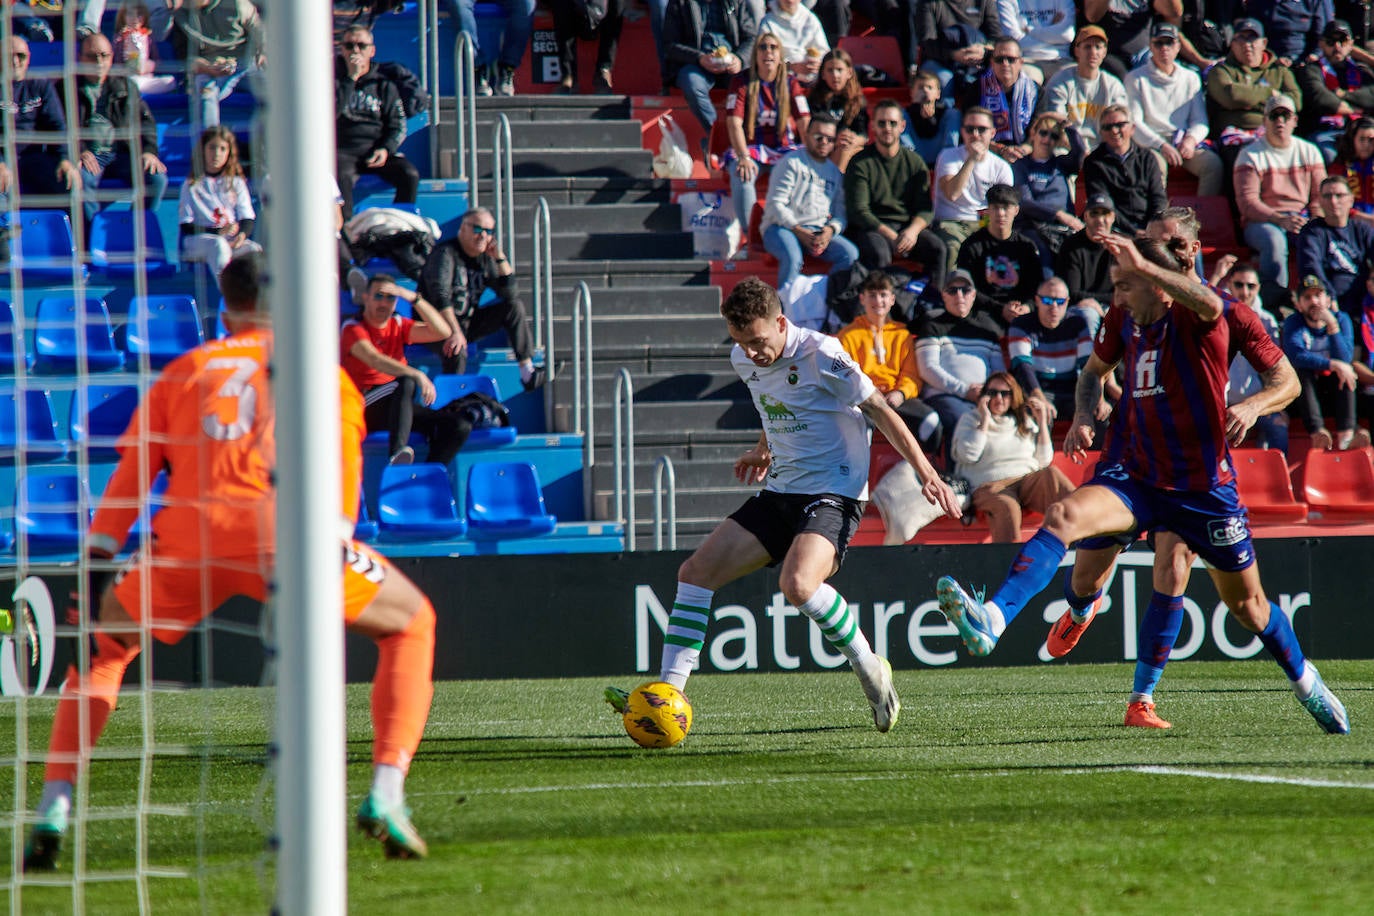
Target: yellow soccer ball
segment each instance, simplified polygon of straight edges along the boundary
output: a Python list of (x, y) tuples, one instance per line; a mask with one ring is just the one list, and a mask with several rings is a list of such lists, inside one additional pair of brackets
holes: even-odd
[(691, 704), (680, 690), (666, 682), (648, 682), (630, 691), (623, 717), (624, 727), (630, 738), (645, 748), (663, 748), (675, 746), (685, 738), (691, 728), (693, 713)]

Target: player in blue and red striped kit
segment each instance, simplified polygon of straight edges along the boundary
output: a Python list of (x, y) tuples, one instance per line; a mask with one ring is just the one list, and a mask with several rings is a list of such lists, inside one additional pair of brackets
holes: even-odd
[[(1153, 594), (1139, 624), (1137, 640), (1138, 654), (1132, 688), (1123, 723), (1132, 727), (1169, 728), (1171, 724), (1156, 714), (1153, 695), (1179, 633), (1184, 615), (1183, 598), (1195, 556), (1177, 534), (1166, 530), (1150, 533), (1154, 551)], [(1231, 356), (1242, 355), (1259, 374), (1263, 387), (1227, 408), (1227, 440), (1233, 447), (1238, 446), (1259, 418), (1285, 408), (1300, 392), (1296, 372), (1252, 309), (1216, 287), (1207, 285), (1225, 301), (1224, 318), (1229, 327)], [(1072, 573), (1065, 577), (1064, 598), (1069, 607), (1055, 623), (1047, 639), (1046, 650), (1053, 657), (1062, 657), (1073, 649), (1094, 618), (1119, 553), (1123, 548), (1122, 538), (1088, 538), (1077, 543)], [(1169, 245), (1187, 259), (1198, 259), (1200, 225), (1192, 208), (1174, 207), (1165, 209), (1147, 225), (1148, 236)], [(1239, 619), (1240, 625), (1253, 632), (1260, 632), (1269, 620)]]
[(1007, 579), (990, 601), (975, 600), (950, 577), (941, 577), (937, 587), (940, 607), (973, 655), (986, 656), (1028, 599), (1048, 585), (1070, 545), (1086, 537), (1160, 528), (1174, 531), (1207, 562), (1219, 595), (1237, 620), (1253, 622), (1263, 644), (1285, 670), (1301, 703), (1328, 733), (1346, 733), (1349, 729), (1346, 711), (1302, 653), (1287, 617), (1263, 594), (1244, 508), (1239, 502), (1227, 444), (1226, 386), (1230, 343), (1225, 301), (1192, 277), (1189, 261), (1159, 241), (1111, 238), (1105, 245), (1117, 261), (1116, 287), (1125, 308), (1111, 309), (1098, 332), (1093, 354), (1080, 376), (1075, 414), (1065, 447), (1071, 452), (1083, 451), (1093, 442), (1092, 410), (1100, 399), (1103, 380), (1119, 364), (1124, 365), (1124, 390), (1111, 453), (1089, 483), (1047, 510), (1044, 525), (1016, 556)]

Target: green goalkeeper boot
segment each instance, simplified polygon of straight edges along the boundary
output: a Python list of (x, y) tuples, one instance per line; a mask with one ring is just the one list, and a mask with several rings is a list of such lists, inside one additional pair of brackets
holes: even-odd
[(369, 794), (364, 800), (357, 813), (356, 822), (359, 829), (369, 836), (382, 841), (387, 858), (401, 859), (424, 858), (428, 853), (427, 846), (409, 819), (410, 810), (399, 804), (388, 808), (373, 794)]
[(68, 825), (68, 817), (66, 812), (51, 811), (46, 816), (42, 815), (33, 828), (24, 853), (23, 870), (27, 872), (52, 871), (56, 869), (62, 842)]

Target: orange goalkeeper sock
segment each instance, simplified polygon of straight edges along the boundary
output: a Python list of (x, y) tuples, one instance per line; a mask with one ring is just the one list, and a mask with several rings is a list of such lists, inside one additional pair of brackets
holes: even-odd
[(405, 773), (420, 741), (427, 719), (433, 694), (432, 675), (435, 638), (435, 612), (428, 599), (422, 599), (422, 604), (403, 631), (377, 640), (379, 659), (374, 680), (371, 705), (374, 730), (373, 763), (395, 766)]
[[(129, 665), (141, 650), (137, 647), (127, 647), (107, 634), (96, 632), (96, 653), (91, 660), (90, 672), (83, 676), (78, 674), (74, 666), (69, 667), (54, 720), (45, 770), (45, 781), (76, 782), (79, 761), (95, 746), (117, 702), (119, 689)], [(84, 701), (87, 707), (87, 731), (84, 742), (79, 734), (80, 718), (80, 704)]]

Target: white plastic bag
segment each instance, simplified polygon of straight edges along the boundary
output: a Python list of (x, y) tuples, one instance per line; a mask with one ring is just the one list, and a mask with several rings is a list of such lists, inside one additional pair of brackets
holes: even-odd
[(787, 318), (794, 324), (811, 330), (828, 331), (830, 312), (827, 302), (828, 276), (800, 274), (778, 291)]
[(685, 179), (691, 177), (693, 172), (693, 161), (687, 149), (687, 140), (682, 130), (675, 122), (671, 115), (666, 113), (657, 120), (661, 133), (659, 151), (652, 163), (653, 172), (656, 177)]
[(681, 207), (681, 231), (693, 233), (695, 257), (712, 260), (725, 260), (731, 258), (739, 248), (742, 240), (741, 228), (729, 194), (713, 191), (691, 191), (678, 194), (675, 200)]
[[(943, 516), (944, 510), (937, 504), (931, 504), (924, 497), (912, 466), (905, 461), (900, 461), (890, 469), (873, 488), (870, 495), (882, 518), (885, 528), (884, 545), (901, 545), (914, 537), (920, 529)], [(961, 508), (967, 509), (969, 496), (957, 493), (957, 498)]]

